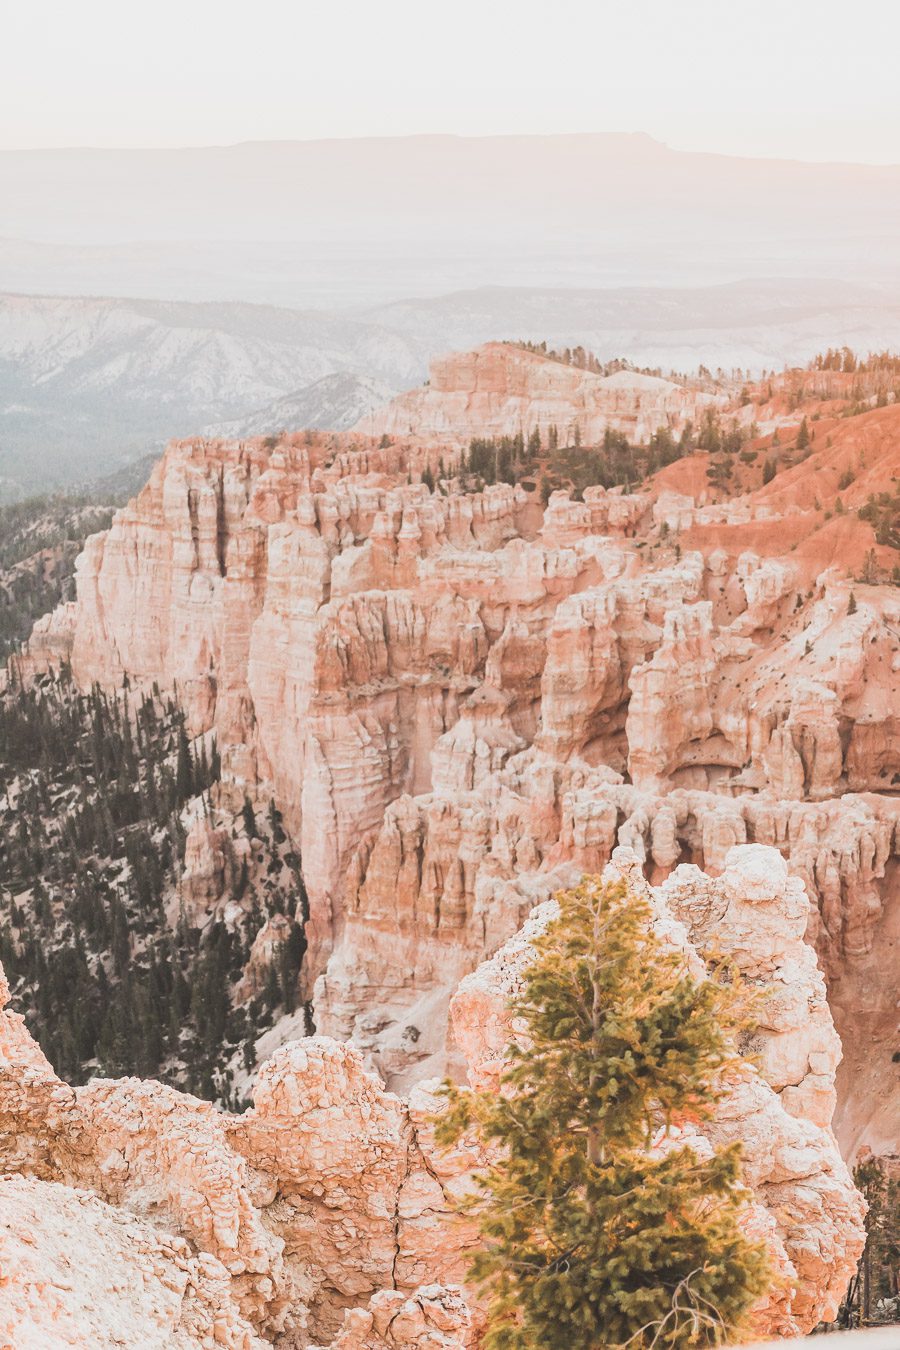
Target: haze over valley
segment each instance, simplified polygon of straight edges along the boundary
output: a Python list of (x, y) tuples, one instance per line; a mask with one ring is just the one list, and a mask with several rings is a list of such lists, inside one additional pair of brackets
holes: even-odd
[(739, 159), (673, 151), (648, 136), (607, 135), (537, 137), (414, 137), (364, 141), (289, 142), (179, 151), (0, 151), (0, 407), (0, 491), (7, 500), (58, 485), (90, 482), (163, 447), (168, 437), (227, 427), (263, 432), (311, 426), (345, 429), (369, 407), (426, 376), (431, 357), (498, 338), (544, 340), (663, 370), (784, 368), (832, 345), (877, 351), (900, 344), (900, 169)]

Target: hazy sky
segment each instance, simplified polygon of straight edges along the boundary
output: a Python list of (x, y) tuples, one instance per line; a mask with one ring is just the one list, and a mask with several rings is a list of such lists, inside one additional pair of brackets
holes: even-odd
[(465, 134), (642, 130), (677, 148), (790, 157), (900, 163), (900, 4), (887, 0), (539, 0), (159, 0), (0, 0), (0, 146), (182, 146), (257, 140), (448, 132)]

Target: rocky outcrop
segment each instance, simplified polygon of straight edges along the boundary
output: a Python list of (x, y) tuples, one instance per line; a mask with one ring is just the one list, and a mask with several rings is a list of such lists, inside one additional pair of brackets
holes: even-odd
[(226, 1347), (230, 1350), (261, 1350), (268, 1342), (258, 1337), (231, 1301), (229, 1272), (217, 1261), (193, 1251), (188, 1242), (70, 1186), (19, 1177), (0, 1179), (4, 1221), (0, 1233), (0, 1335), (4, 1344), (19, 1350), (55, 1350), (66, 1346), (115, 1345), (134, 1350), (195, 1350), (199, 1347)]
[[(696, 974), (702, 972), (704, 950), (730, 955), (748, 984), (760, 992), (760, 1022), (748, 1047), (757, 1058), (758, 1071), (747, 1072), (728, 1092), (712, 1120), (698, 1132), (716, 1146), (739, 1138), (744, 1146), (744, 1178), (753, 1196), (746, 1218), (753, 1231), (770, 1232), (772, 1259), (795, 1290), (787, 1300), (779, 1290), (757, 1313), (759, 1334), (794, 1334), (811, 1329), (817, 1320), (833, 1318), (860, 1251), (862, 1207), (830, 1129), (834, 1075), (840, 1052), (814, 953), (802, 940), (809, 905), (801, 882), (791, 877), (775, 849), (746, 845), (730, 850), (722, 877), (713, 880), (691, 866), (679, 866), (659, 891), (648, 888), (634, 853), (618, 847), (609, 872), (624, 875), (650, 898), (657, 935), (682, 951)], [(494, 1086), (503, 1067), (505, 1047), (514, 1036), (508, 1005), (529, 958), (530, 942), (556, 910), (552, 899), (535, 909), (524, 929), (461, 983), (451, 1002), (450, 1034), (464, 1052), (473, 1086)]]
[[(827, 651), (836, 643), (875, 678), (886, 662), (878, 644), (895, 642), (891, 597), (883, 592), (877, 630), (835, 602), (829, 584), (804, 623), (778, 650), (747, 636), (772, 621), (773, 589), (767, 564), (744, 558), (740, 613), (724, 625), (716, 622), (717, 600), (698, 598), (716, 588), (716, 564), (692, 553), (673, 566), (588, 587), (559, 602), (548, 625), (540, 687), (527, 675), (538, 709), (533, 748), (519, 752), (512, 730), (528, 739), (529, 727), (490, 686), (462, 704), (458, 723), (434, 744), (431, 794), (401, 798), (387, 809), (380, 831), (361, 840), (345, 874), (343, 931), (315, 999), (320, 1026), (385, 1054), (377, 1062), (388, 1077), (433, 1054), (442, 1039), (433, 1017), (471, 961), (489, 954), (522, 922), (522, 904), (509, 900), (509, 885), (524, 873), (540, 877), (568, 861), (587, 871), (602, 866), (618, 842), (634, 847), (655, 881), (682, 861), (719, 871), (731, 845), (756, 842), (778, 846), (817, 902), (808, 927), (832, 983), (871, 949), (891, 895), (890, 881), (899, 843), (897, 801), (886, 794), (845, 792), (853, 735), (848, 710), (869, 679), (826, 674)], [(802, 680), (786, 681), (787, 667), (810, 644), (828, 696), (815, 703)], [(786, 785), (782, 770), (789, 752), (801, 768)], [(774, 596), (794, 595), (782, 572)], [(420, 1031), (424, 1021), (430, 1029), (410, 1043), (407, 1027)], [(372, 1008), (377, 1006), (381, 1029), (375, 1033)], [(860, 670), (847, 660), (842, 672)]]
[(233, 879), (233, 855), (231, 838), (227, 831), (214, 827), (206, 817), (198, 817), (190, 827), (185, 843), (184, 868), (180, 884), (180, 900), (190, 926), (200, 927), (207, 914), (223, 895)]
[(367, 1308), (353, 1310), (345, 1314), (343, 1326), (329, 1347), (312, 1347), (311, 1350), (463, 1350), (470, 1338), (471, 1317), (467, 1306), (459, 1291), (428, 1284), (407, 1297), (397, 1290), (385, 1290), (373, 1296)]
[[(271, 1342), (380, 1350), (384, 1346), (448, 1349), (470, 1345), (478, 1323), (477, 1298), (459, 1294), (473, 1237), (471, 1222), (450, 1219), (483, 1158), (468, 1140), (445, 1152), (434, 1145), (433, 1119), (442, 1106), (432, 1081), (399, 1098), (366, 1070), (360, 1050), (319, 1035), (282, 1047), (261, 1067), (250, 1111), (233, 1118), (163, 1085), (134, 1079), (93, 1081), (75, 1090), (59, 1082), (14, 1014), (1, 1012), (3, 1130), (0, 1141), (6, 1243), (15, 1280), (0, 1291), (0, 1322), (17, 1319), (38, 1337), (47, 1318), (100, 1337), (122, 1320), (130, 1280), (144, 1291), (132, 1326), (150, 1344), (253, 1346)], [(697, 1148), (740, 1137), (747, 1153), (748, 1225), (766, 1239), (785, 1282), (757, 1312), (760, 1331), (792, 1334), (832, 1315), (861, 1246), (861, 1205), (829, 1128), (838, 1046), (814, 955), (802, 939), (808, 901), (775, 850), (753, 846), (731, 850), (719, 880), (682, 866), (651, 897), (659, 930), (702, 975), (702, 953), (713, 943), (733, 956), (748, 982), (768, 992), (752, 1047), (760, 1069), (750, 1067), (697, 1139)], [(507, 1000), (529, 951), (529, 940), (554, 906), (540, 903), (519, 935), (462, 981), (452, 1000), (452, 1035), (472, 1084), (496, 1083), (511, 1032)], [(636, 855), (619, 849), (614, 865), (645, 889)], [(538, 891), (534, 878), (512, 883), (526, 912)], [(79, 1234), (77, 1256), (66, 1254), (65, 1232)], [(36, 1250), (27, 1237), (35, 1214), (42, 1238)], [(57, 1289), (49, 1307), (38, 1295), (47, 1280)], [(90, 1295), (109, 1291), (100, 1308)]]
[[(440, 1312), (442, 1293), (418, 1291), (437, 1277), (460, 1279), (468, 1230), (450, 1225), (444, 1178), (464, 1178), (474, 1160), (464, 1153), (437, 1159), (429, 1121), (440, 1102), (420, 1089), (404, 1103), (365, 1071), (358, 1052), (322, 1037), (305, 1040), (278, 1051), (265, 1065), (256, 1087), (253, 1110), (228, 1119), (211, 1105), (154, 1082), (97, 1079), (76, 1090), (59, 1081), (14, 1012), (0, 1010), (0, 1171), (0, 1203), (11, 1220), (3, 1239), (15, 1282), (0, 1288), (0, 1326), (20, 1324), (38, 1345), (42, 1326), (57, 1315), (71, 1336), (105, 1333), (125, 1320), (130, 1279), (139, 1281), (148, 1303), (135, 1309), (131, 1344), (160, 1344), (249, 1347), (286, 1337), (288, 1344), (304, 1345), (337, 1332), (347, 1311), (387, 1289), (374, 1308), (391, 1307), (395, 1290), (421, 1308), (403, 1315), (443, 1333), (469, 1325), (456, 1295), (447, 1295), (446, 1317)], [(69, 1269), (57, 1307), (40, 1299), (41, 1288), (53, 1280), (54, 1262)], [(78, 1259), (59, 1246), (66, 1233), (83, 1234)], [(47, 1244), (35, 1248), (29, 1225), (38, 1212)], [(108, 1307), (92, 1309), (92, 1294), (101, 1294), (109, 1279)]]
[(365, 435), (413, 436), (465, 444), (474, 436), (527, 436), (537, 428), (545, 437), (553, 425), (564, 436), (575, 437), (576, 429), (584, 444), (598, 444), (607, 428), (627, 434), (634, 442), (643, 443), (661, 426), (680, 432), (688, 419), (697, 422), (706, 407), (715, 407), (725, 399), (666, 379), (625, 370), (602, 376), (510, 344), (493, 342), (470, 352), (453, 354), (431, 361), (427, 386), (402, 395), (383, 408), (367, 413), (356, 426)]

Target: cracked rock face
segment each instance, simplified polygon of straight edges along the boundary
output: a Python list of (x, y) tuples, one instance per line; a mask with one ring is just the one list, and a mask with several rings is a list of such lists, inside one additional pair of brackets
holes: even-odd
[(198, 1346), (225, 1346), (240, 1350), (260, 1350), (267, 1342), (258, 1337), (233, 1304), (228, 1271), (208, 1254), (196, 1254), (185, 1239), (163, 1232), (120, 1208), (111, 1207), (85, 1191), (51, 1182), (15, 1177), (1, 1181), (3, 1222), (0, 1232), (0, 1266), (4, 1276), (0, 1292), (0, 1334), (5, 1344), (20, 1350), (38, 1350), (77, 1345), (116, 1345), (141, 1350), (153, 1347), (189, 1350)]
[[(3, 1269), (13, 1277), (0, 1288), (0, 1326), (18, 1327), (16, 1346), (54, 1344), (40, 1338), (55, 1319), (65, 1324), (66, 1344), (108, 1340), (127, 1324), (129, 1345), (302, 1346), (336, 1336), (338, 1346), (463, 1346), (472, 1317), (459, 1292), (436, 1287), (434, 1278), (459, 1279), (469, 1232), (449, 1222), (453, 1188), (464, 1186), (475, 1159), (464, 1152), (438, 1157), (429, 1122), (439, 1100), (422, 1089), (403, 1102), (364, 1070), (358, 1051), (322, 1037), (283, 1047), (263, 1068), (250, 1112), (226, 1118), (212, 1106), (159, 1084), (135, 1079), (96, 1080), (75, 1091), (59, 1081), (12, 1011), (0, 1014), (2, 1129), (0, 1139)], [(135, 1281), (144, 1292), (128, 1324), (128, 1300)], [(57, 1302), (41, 1298), (49, 1282)]]

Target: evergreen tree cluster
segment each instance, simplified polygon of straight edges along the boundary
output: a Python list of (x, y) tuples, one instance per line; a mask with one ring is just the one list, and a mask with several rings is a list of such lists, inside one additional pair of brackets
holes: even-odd
[[(603, 362), (590, 350), (581, 345), (576, 345), (571, 347), (555, 348), (549, 345), (546, 340), (538, 341), (524, 339), (510, 342), (506, 344), (542, 356), (558, 363), (605, 377), (623, 371), (638, 373), (651, 376), (661, 377), (665, 374), (660, 367), (641, 367), (623, 358), (616, 358)], [(681, 379), (686, 378), (673, 372), (668, 372), (668, 378)], [(700, 375), (710, 378), (710, 372), (701, 366)]]
[(522, 432), (512, 437), (492, 438), (474, 438), (470, 443), (468, 451), (461, 454), (458, 472), (463, 482), (474, 479), (482, 486), (503, 482), (513, 485), (534, 469), (533, 455), (526, 457), (526, 441)]
[(858, 511), (859, 517), (871, 524), (878, 544), (900, 550), (900, 484), (892, 490), (870, 495), (867, 501)]
[[(517, 347), (522, 350), (543, 356), (558, 363), (603, 376), (607, 376), (621, 370), (637, 370), (632, 364), (622, 359), (615, 359), (603, 364), (594, 353), (580, 345), (558, 349), (552, 347), (545, 341), (538, 342), (527, 340), (520, 340), (509, 344)], [(645, 370), (641, 373), (658, 374), (658, 371)]]
[(845, 346), (837, 349), (830, 348), (824, 353), (818, 353), (809, 364), (809, 369), (819, 371), (833, 371), (845, 373), (855, 373), (860, 367), (860, 362), (852, 350)]
[(881, 407), (900, 401), (900, 354), (888, 351), (870, 352), (864, 357), (846, 346), (816, 354), (808, 364), (807, 370), (821, 377), (808, 382), (794, 375), (789, 401), (792, 407), (798, 407), (807, 398), (848, 398), (847, 381), (839, 377), (851, 375), (853, 379), (849, 392), (850, 403), (842, 415), (854, 416), (872, 406)]
[(533, 489), (540, 480), (545, 501), (556, 488), (568, 489), (579, 499), (588, 486), (623, 486), (627, 491), (667, 465), (698, 449), (730, 455), (744, 444), (744, 435), (734, 427), (724, 429), (715, 415), (708, 412), (696, 435), (690, 422), (676, 440), (668, 428), (659, 428), (644, 446), (632, 445), (623, 433), (607, 428), (599, 446), (583, 446), (578, 424), (564, 431), (552, 425), (544, 435), (535, 427), (526, 438), (524, 431), (510, 437), (473, 439), (461, 457), (457, 473), (464, 491), (478, 491), (498, 481)]
[(211, 1099), (230, 1100), (226, 1061), (283, 1010), (292, 1011), (303, 948), (302, 925), (293, 921), (276, 984), (247, 1007), (236, 1006), (232, 991), (246, 964), (253, 938), (271, 912), (293, 913), (304, 894), (299, 865), (273, 806), (266, 822), (254, 823), (252, 865), (244, 864), (236, 889), (244, 894), (244, 921), (228, 926), (216, 917), (200, 931), (177, 917), (176, 883), (183, 864), (185, 835), (180, 812), (191, 801), (210, 811), (210, 790), (220, 777), (216, 743), (189, 739), (183, 713), (174, 698), (158, 693), (78, 691), (65, 667), (25, 688), (14, 682), (0, 701), (0, 958), (28, 1026), (61, 1076), (77, 1084), (93, 1074), (155, 1076)]
[(882, 1159), (876, 1156), (867, 1156), (854, 1169), (854, 1182), (867, 1201), (866, 1243), (855, 1274), (838, 1314), (837, 1326), (849, 1328), (900, 1323), (900, 1178), (896, 1158)]
[(640, 366), (624, 357), (602, 361), (590, 350), (580, 345), (570, 347), (554, 348), (545, 340), (539, 341), (522, 339), (518, 340), (506, 340), (506, 345), (539, 355), (561, 364), (583, 370), (605, 377), (624, 371), (695, 385), (699, 381), (706, 385), (741, 384), (752, 376), (739, 367), (727, 369), (720, 367), (714, 373), (701, 363), (693, 373), (665, 370), (661, 367)]
[(826, 352), (817, 354), (809, 363), (808, 369), (816, 371), (827, 371), (858, 374), (881, 374), (887, 376), (900, 376), (900, 354), (886, 350), (881, 352), (871, 353), (864, 357), (856, 355), (848, 346), (835, 349), (829, 348)]

